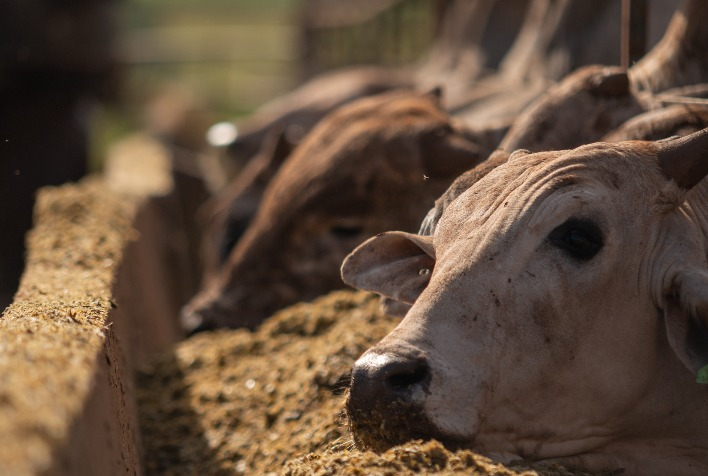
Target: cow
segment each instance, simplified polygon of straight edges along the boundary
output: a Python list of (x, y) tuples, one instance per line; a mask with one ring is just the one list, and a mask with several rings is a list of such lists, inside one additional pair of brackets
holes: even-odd
[(202, 287), (208, 287), (216, 280), (231, 251), (248, 227), (259, 208), (264, 191), (283, 163), (295, 147), (288, 139), (284, 131), (274, 130), (266, 136), (258, 153), (245, 165), (243, 169), (226, 187), (211, 198), (201, 207), (197, 215), (203, 232), (201, 243)]
[(266, 188), (260, 206), (243, 235), (230, 250), (218, 276), (187, 305), (182, 316), (187, 331), (205, 330), (217, 327), (254, 327), (276, 310), (298, 301), (309, 300), (331, 290), (344, 286), (339, 277), (339, 265), (347, 253), (369, 236), (395, 226), (414, 231), (434, 201), (461, 172), (473, 166), (489, 154), (484, 145), (495, 142), (453, 121), (440, 107), (440, 91), (428, 93), (402, 91), (361, 99), (328, 115), (288, 156)]
[(349, 285), (413, 304), (409, 312), (391, 333), (359, 358), (352, 369), (351, 385), (346, 405), (351, 432), (357, 447), (380, 450), (413, 438), (436, 438), (453, 447), (468, 447), (505, 461), (522, 458), (602, 470), (624, 469), (629, 475), (708, 475), (708, 387), (697, 382), (708, 384), (708, 179), (708, 128), (676, 140), (588, 144), (571, 150), (532, 153), (517, 150), (448, 205), (431, 237), (397, 232), (382, 233), (357, 247), (342, 264), (342, 277)]
[(592, 65), (578, 69), (553, 86), (530, 106), (520, 113), (499, 145), (499, 148), (511, 151), (519, 149), (526, 149), (532, 152), (567, 149), (599, 140), (603, 136), (630, 118), (645, 111), (647, 107), (635, 94), (631, 87), (629, 78), (626, 71), (618, 67)]

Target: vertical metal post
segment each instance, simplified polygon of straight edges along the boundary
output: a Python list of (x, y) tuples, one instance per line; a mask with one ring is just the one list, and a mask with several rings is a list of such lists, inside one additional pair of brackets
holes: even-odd
[(646, 44), (648, 13), (647, 0), (622, 0), (621, 27), (621, 67), (627, 69), (644, 55), (646, 51)]

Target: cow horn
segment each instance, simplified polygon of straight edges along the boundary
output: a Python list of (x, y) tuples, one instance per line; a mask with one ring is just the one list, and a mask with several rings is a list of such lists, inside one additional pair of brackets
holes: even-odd
[(708, 173), (708, 128), (702, 130), (678, 139), (660, 143), (658, 153), (660, 166), (663, 173), (667, 178), (672, 179), (682, 188), (689, 189), (699, 183)]

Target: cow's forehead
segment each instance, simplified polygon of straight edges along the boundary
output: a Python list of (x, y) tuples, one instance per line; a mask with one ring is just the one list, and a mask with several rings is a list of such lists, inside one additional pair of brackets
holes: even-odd
[[(308, 136), (283, 165), (271, 183), (272, 195), (280, 197), (285, 209), (292, 210), (297, 206), (309, 208), (312, 202), (326, 202), (314, 205), (328, 207), (327, 200), (350, 200), (355, 193), (373, 201), (381, 190), (370, 190), (369, 194), (364, 190), (371, 184), (393, 186), (407, 176), (423, 180), (422, 161), (410, 151), (417, 151), (420, 146), (418, 138), (430, 126), (449, 123), (449, 117), (429, 99), (418, 94), (407, 93), (370, 102), (343, 112), (332, 120), (325, 119), (318, 129)], [(408, 149), (401, 150), (401, 144), (406, 142)], [(386, 176), (393, 176), (392, 180), (385, 180)]]
[(590, 201), (595, 197), (603, 197), (607, 207), (613, 207), (620, 214), (627, 207), (641, 207), (651, 213), (660, 195), (664, 193), (666, 183), (659, 171), (656, 158), (656, 148), (651, 143), (634, 141), (617, 144), (597, 143), (571, 150), (516, 155), (473, 185), (450, 204), (440, 220), (439, 232), (447, 239), (458, 235), (463, 229), (477, 226), (498, 227), (493, 231), (498, 234), (516, 225), (522, 226), (525, 219), (544, 209), (544, 202), (561, 197), (576, 197), (581, 194)]

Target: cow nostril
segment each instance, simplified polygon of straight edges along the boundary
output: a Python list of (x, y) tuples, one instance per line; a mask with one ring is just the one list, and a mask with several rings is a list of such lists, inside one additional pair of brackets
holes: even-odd
[(386, 380), (387, 385), (395, 392), (409, 391), (414, 386), (424, 384), (428, 378), (429, 372), (428, 365), (424, 362), (406, 362), (401, 368), (397, 369), (388, 376)]
[(418, 404), (420, 399), (425, 397), (417, 391), (426, 389), (431, 379), (431, 371), (426, 360), (422, 358), (408, 357), (398, 355), (370, 353), (363, 356), (353, 367), (348, 405), (352, 410), (368, 412), (375, 408), (385, 413), (390, 404), (395, 401), (399, 404)]

